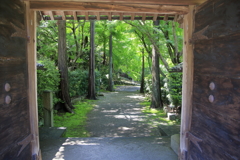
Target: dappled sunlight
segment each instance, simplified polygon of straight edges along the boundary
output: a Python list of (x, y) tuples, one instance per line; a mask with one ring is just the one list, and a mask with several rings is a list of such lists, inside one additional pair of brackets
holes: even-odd
[(119, 109), (113, 109), (111, 110), (103, 110), (100, 112), (107, 113), (114, 113), (119, 111)]
[(52, 159), (54, 160), (65, 160), (64, 157), (64, 148), (62, 145), (59, 149), (59, 151), (55, 154), (55, 158)]
[(73, 140), (63, 143), (63, 145), (91, 145), (89, 146), (96, 145), (101, 145), (98, 143), (94, 143), (83, 141), (76, 140)]
[(143, 101), (144, 97), (141, 95), (134, 95), (130, 96), (126, 96), (126, 97), (136, 99), (142, 99)]

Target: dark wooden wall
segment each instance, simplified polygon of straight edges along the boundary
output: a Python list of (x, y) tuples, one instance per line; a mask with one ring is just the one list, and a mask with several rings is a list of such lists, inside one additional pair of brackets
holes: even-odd
[[(22, 144), (17, 144), (30, 135), (29, 111), (28, 100), (28, 81), (27, 58), (27, 50), (26, 46), (27, 40), (25, 32), (24, 7), (24, 3), (19, 0), (1, 0), (0, 9), (0, 78), (0, 160), (16, 160), (14, 159), (24, 160), (31, 159), (31, 149), (29, 141), (26, 141), (26, 145), (18, 157), (18, 153), (22, 147)], [(5, 85), (9, 84), (10, 88)]]
[[(189, 138), (190, 142), (188, 155), (188, 159), (197, 160), (240, 160), (240, 0), (210, 0), (208, 3), (197, 10), (195, 17), (195, 38), (193, 38), (194, 48), (194, 73), (193, 96), (193, 108), (190, 134), (196, 136)], [(210, 89), (209, 85), (212, 81), (215, 85), (215, 88)], [(196, 142), (197, 138), (202, 139), (202, 142)], [(209, 96), (213, 96), (212, 103), (209, 99)], [(198, 34), (202, 30), (203, 34)], [(198, 143), (200, 147), (196, 147)]]

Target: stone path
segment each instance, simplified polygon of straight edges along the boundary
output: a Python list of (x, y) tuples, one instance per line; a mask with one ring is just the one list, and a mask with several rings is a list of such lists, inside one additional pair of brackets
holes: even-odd
[(143, 95), (135, 91), (139, 90), (139, 86), (128, 86), (126, 87), (122, 86), (117, 88), (115, 92), (110, 92), (104, 93), (104, 96), (99, 98), (101, 99), (94, 103), (97, 104), (93, 110), (88, 116), (88, 120), (86, 129), (91, 133), (91, 137), (132, 137), (161, 136), (157, 128), (155, 129), (145, 123), (144, 120), (146, 117), (141, 111), (142, 107), (139, 103), (144, 100)]
[(111, 92), (106, 93), (95, 103), (96, 105), (92, 112), (88, 114), (88, 119), (86, 128), (91, 134), (91, 138), (52, 138), (41, 141), (41, 147), (43, 160), (87, 160), (177, 160), (177, 156), (170, 147), (170, 136), (160, 136), (161, 134), (158, 128), (154, 128), (144, 122), (145, 115), (141, 111), (142, 106), (139, 103), (143, 100), (143, 96), (135, 91), (140, 89), (138, 86), (117, 87), (116, 92), (109, 93)]

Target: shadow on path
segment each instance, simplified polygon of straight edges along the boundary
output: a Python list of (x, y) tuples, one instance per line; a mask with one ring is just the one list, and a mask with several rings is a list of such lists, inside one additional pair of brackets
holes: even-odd
[(153, 128), (144, 122), (145, 116), (141, 111), (141, 107), (140, 102), (144, 100), (143, 96), (136, 91), (139, 90), (139, 86), (122, 86), (117, 88), (115, 92), (108, 92), (96, 102), (93, 111), (89, 113), (86, 129), (91, 133), (91, 137), (87, 138), (54, 138), (41, 141), (41, 147), (43, 160), (121, 160), (177, 160), (177, 156), (170, 147), (170, 136), (160, 136), (159, 130)]

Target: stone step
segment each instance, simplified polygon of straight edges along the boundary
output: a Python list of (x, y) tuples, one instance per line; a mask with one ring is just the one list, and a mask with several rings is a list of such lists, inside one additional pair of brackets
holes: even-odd
[(172, 135), (171, 138), (171, 147), (176, 154), (178, 154), (180, 146), (180, 134), (174, 134), (176, 135)]

